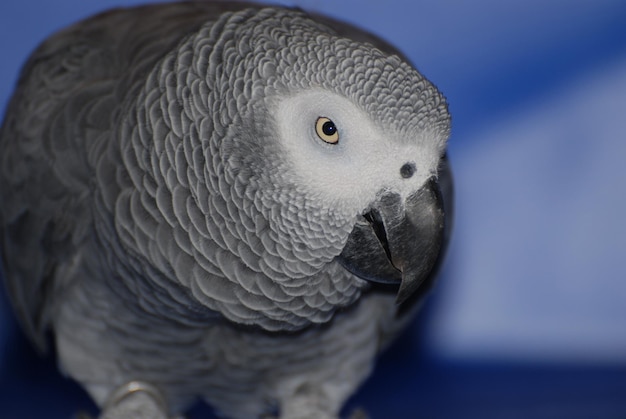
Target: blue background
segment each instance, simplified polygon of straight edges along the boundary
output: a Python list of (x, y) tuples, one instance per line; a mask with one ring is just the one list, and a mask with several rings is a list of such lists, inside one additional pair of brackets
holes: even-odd
[[(373, 418), (625, 418), (626, 406), (626, 210), (626, 1), (565, 0), (512, 2), (492, 0), (356, 1), (305, 0), (282, 3), (319, 11), (365, 27), (394, 43), (447, 95), (454, 120), (449, 149), (457, 184), (456, 228), (444, 275), (420, 316), (395, 347), (384, 355), (374, 374), (345, 410), (363, 406)], [(18, 330), (3, 294), (0, 300), (0, 418), (67, 418), (80, 409), (94, 412), (93, 406), (76, 384), (59, 376), (51, 358), (39, 359)], [(41, 1), (0, 3), (0, 107), (4, 109), (22, 63), (33, 48), (50, 33), (85, 16), (118, 5), (140, 4), (134, 1)], [(207, 408), (198, 406), (189, 417), (207, 417)]]

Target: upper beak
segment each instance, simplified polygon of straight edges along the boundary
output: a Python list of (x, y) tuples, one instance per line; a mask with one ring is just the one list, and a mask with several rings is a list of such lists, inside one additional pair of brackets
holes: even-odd
[(369, 206), (369, 211), (359, 217), (338, 260), (348, 270), (363, 279), (378, 283), (399, 284), (396, 301), (399, 305), (408, 299), (432, 273), (436, 266), (444, 246), (444, 234), (445, 220), (442, 196), (435, 178), (430, 178), (420, 190), (403, 200), (399, 194), (391, 192), (384, 192)]

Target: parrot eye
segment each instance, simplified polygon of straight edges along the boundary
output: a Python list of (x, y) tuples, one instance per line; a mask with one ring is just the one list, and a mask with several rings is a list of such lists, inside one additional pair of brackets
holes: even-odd
[(326, 117), (319, 117), (316, 122), (316, 132), (319, 138), (325, 142), (331, 144), (336, 144), (339, 140), (339, 134), (336, 126), (333, 121)]

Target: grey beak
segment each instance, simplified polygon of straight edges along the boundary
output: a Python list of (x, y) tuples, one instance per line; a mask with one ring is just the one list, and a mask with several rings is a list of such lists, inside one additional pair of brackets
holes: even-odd
[(374, 282), (399, 285), (396, 301), (399, 305), (407, 300), (431, 274), (443, 249), (445, 220), (442, 196), (436, 181), (433, 177), (418, 191), (404, 200), (397, 193), (383, 192), (375, 202), (371, 204), (369, 211), (359, 217), (338, 260), (345, 268), (362, 279)]

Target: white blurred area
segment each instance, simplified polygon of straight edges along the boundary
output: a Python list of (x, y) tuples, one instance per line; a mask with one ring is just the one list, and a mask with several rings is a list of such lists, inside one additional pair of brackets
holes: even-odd
[(626, 363), (626, 170), (626, 53), (622, 60), (592, 73), (546, 98), (491, 124), (468, 140), (472, 146), (453, 156), (457, 196), (456, 229), (451, 253), (449, 274), (442, 283), (433, 323), (429, 326), (430, 346), (443, 357), (565, 362)]

